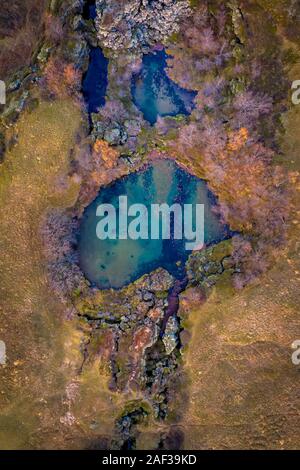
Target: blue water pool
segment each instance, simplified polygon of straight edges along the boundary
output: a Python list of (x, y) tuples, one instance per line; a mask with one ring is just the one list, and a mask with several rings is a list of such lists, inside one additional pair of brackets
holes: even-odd
[[(174, 203), (182, 204), (204, 204), (204, 239), (206, 244), (214, 243), (228, 237), (228, 228), (222, 225), (213, 209), (216, 200), (209, 191), (205, 182), (189, 174), (181, 169), (172, 161), (164, 160), (155, 163), (143, 171), (121, 178), (105, 188), (101, 189), (98, 196), (94, 201), (85, 211), (81, 223), (79, 241), (80, 265), (87, 278), (95, 285), (101, 288), (119, 288), (160, 267), (165, 268), (177, 278), (184, 276), (184, 264), (191, 251), (186, 251), (186, 240), (160, 238), (156, 240), (150, 239), (126, 240), (120, 239), (118, 231), (115, 239), (100, 240), (96, 234), (97, 225), (100, 219), (96, 214), (98, 206), (102, 204), (111, 204), (118, 209), (119, 196), (127, 195), (128, 205), (137, 203), (145, 205), (150, 210), (151, 204), (159, 204), (166, 203), (170, 205)], [(134, 220), (130, 216), (127, 221)], [(151, 232), (149, 223), (149, 234)]]
[(84, 99), (87, 104), (89, 113), (94, 113), (98, 112), (99, 108), (105, 104), (105, 99), (108, 82), (108, 59), (104, 55), (100, 47), (95, 48), (91, 48), (90, 53), (90, 59), (89, 66), (87, 72), (84, 77), (83, 82), (83, 87), (82, 87)]
[(97, 15), (96, 4), (96, 0), (85, 0), (83, 7), (83, 18), (88, 20), (89, 19), (95, 20)]

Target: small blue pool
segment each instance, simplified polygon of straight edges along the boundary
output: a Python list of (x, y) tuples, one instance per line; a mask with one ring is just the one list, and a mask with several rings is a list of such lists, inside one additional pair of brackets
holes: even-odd
[(152, 240), (150, 235), (147, 239), (123, 239), (117, 234), (115, 239), (100, 240), (95, 233), (100, 219), (97, 215), (98, 205), (111, 204), (119, 211), (119, 197), (126, 195), (128, 200), (128, 205), (135, 204), (142, 204), (150, 211), (151, 204), (161, 204), (166, 203), (170, 206), (175, 203), (180, 204), (183, 208), (185, 204), (204, 204), (204, 242), (211, 245), (228, 237), (229, 233), (228, 228), (221, 223), (216, 213), (213, 209), (216, 202), (214, 196), (209, 190), (205, 182), (191, 175), (177, 166), (174, 162), (167, 160), (162, 160), (154, 163), (143, 171), (131, 174), (116, 181), (110, 185), (101, 189), (97, 198), (86, 208), (81, 223), (79, 241), (80, 265), (87, 278), (92, 284), (101, 288), (119, 288), (160, 267), (165, 268), (178, 279), (185, 275), (184, 265), (191, 251), (186, 250), (186, 239), (175, 239), (172, 235), (169, 240), (161, 237)]
[(132, 83), (132, 95), (135, 104), (143, 114), (145, 119), (151, 124), (155, 124), (158, 116), (175, 116), (181, 114), (185, 115), (190, 114), (194, 106), (194, 99), (197, 93), (182, 88), (176, 84), (168, 77), (166, 72), (168, 56), (164, 49), (144, 56), (141, 71), (133, 76)]

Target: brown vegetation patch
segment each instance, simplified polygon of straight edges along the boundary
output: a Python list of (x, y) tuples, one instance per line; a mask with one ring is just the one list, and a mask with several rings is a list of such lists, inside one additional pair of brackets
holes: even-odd
[(33, 53), (37, 48), (43, 32), (45, 13), (48, 1), (44, 0), (13, 0), (2, 0), (1, 4), (0, 21), (0, 78), (3, 79), (21, 67), (29, 64)]

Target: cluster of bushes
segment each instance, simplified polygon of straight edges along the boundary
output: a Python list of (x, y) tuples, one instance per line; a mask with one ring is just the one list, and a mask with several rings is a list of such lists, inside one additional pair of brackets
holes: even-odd
[[(50, 275), (50, 279), (53, 289), (62, 301), (65, 302), (67, 298), (72, 298), (73, 293), (79, 288), (84, 286), (85, 282), (84, 278), (79, 266), (77, 243), (78, 222), (72, 215), (60, 210), (53, 210), (47, 214), (46, 219), (42, 226), (42, 235), (44, 243), (44, 250)], [(75, 313), (75, 309), (69, 307), (66, 311), (66, 316), (71, 316)]]
[(48, 62), (45, 68), (44, 73), (43, 83), (45, 86), (48, 93), (52, 96), (59, 98), (65, 98), (68, 96), (73, 95), (79, 91), (81, 86), (81, 72), (75, 68), (72, 64), (65, 62), (57, 57), (51, 57)]

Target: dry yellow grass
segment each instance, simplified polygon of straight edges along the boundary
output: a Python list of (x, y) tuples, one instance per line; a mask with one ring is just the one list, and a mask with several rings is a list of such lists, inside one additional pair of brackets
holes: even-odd
[[(99, 432), (99, 428), (94, 431), (89, 428), (92, 419), (100, 419), (102, 423), (101, 432), (110, 432), (114, 423), (114, 414), (119, 411), (117, 403), (113, 403), (107, 388), (107, 377), (100, 377), (95, 367), (78, 378), (78, 370), (82, 362), (80, 347), (82, 336), (75, 323), (64, 320), (65, 307), (56, 297), (49, 286), (40, 235), (40, 224), (45, 211), (51, 207), (66, 207), (74, 205), (78, 190), (77, 184), (68, 179), (69, 157), (76, 133), (81, 123), (81, 112), (70, 100), (51, 103), (42, 102), (32, 114), (24, 113), (14, 129), (18, 136), (18, 142), (6, 156), (5, 162), (0, 169), (0, 211), (1, 227), (0, 244), (1, 248), (0, 267), (0, 339), (6, 342), (8, 360), (6, 367), (0, 366), (0, 449), (86, 447)], [(78, 382), (77, 406), (73, 405), (66, 397), (66, 385)], [(76, 418), (71, 427), (61, 422), (69, 411)], [(64, 178), (65, 186), (57, 185), (60, 178)]]
[[(192, 337), (185, 358), (185, 369), (188, 374), (190, 398), (181, 426), (185, 434), (185, 448), (190, 449), (222, 448), (227, 449), (258, 448), (268, 448), (291, 449), (300, 447), (299, 424), (300, 416), (299, 393), (300, 368), (292, 364), (291, 357), (292, 352), (291, 345), (295, 339), (300, 339), (300, 244), (299, 239), (300, 211), (296, 211), (300, 206), (299, 189), (295, 197), (295, 208), (289, 233), (289, 239), (284, 253), (280, 253), (273, 269), (253, 285), (234, 295), (222, 285), (216, 288), (204, 306), (190, 312), (189, 318), (192, 326)], [(300, 106), (293, 106), (284, 117), (285, 134), (283, 143), (284, 157), (282, 164), (289, 170), (300, 171)], [(300, 79), (300, 63), (291, 72), (291, 80)]]

